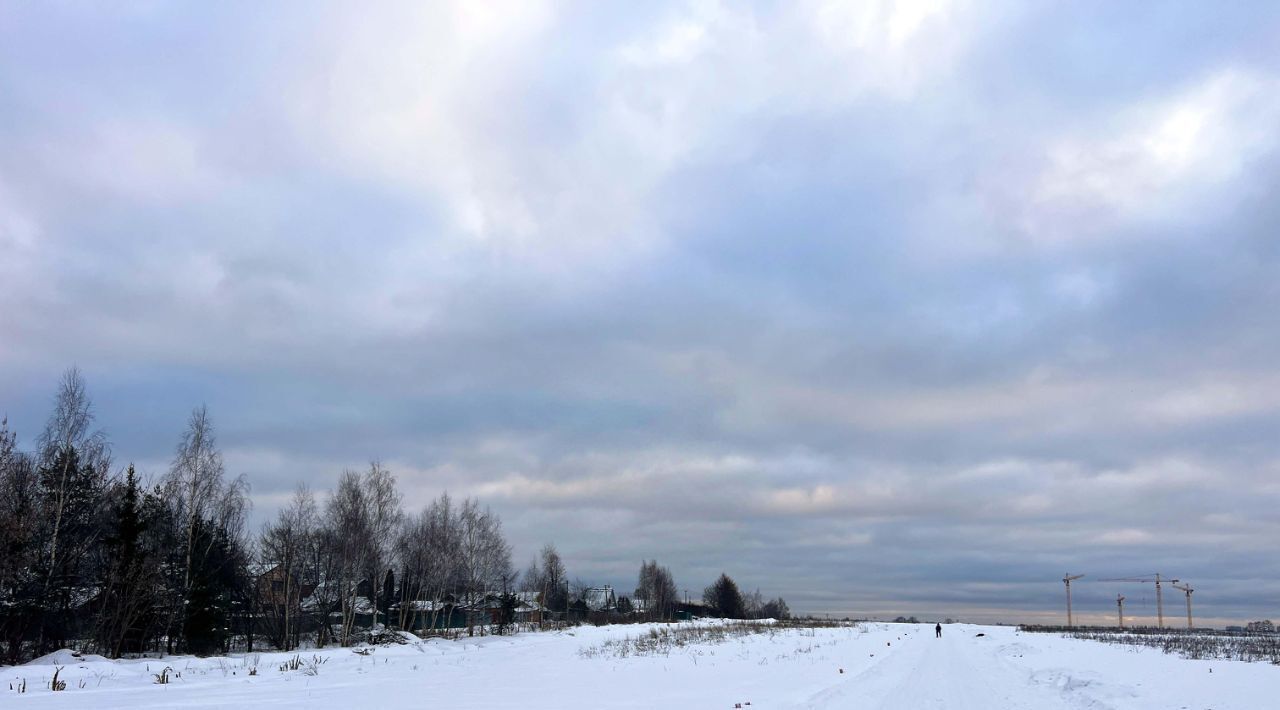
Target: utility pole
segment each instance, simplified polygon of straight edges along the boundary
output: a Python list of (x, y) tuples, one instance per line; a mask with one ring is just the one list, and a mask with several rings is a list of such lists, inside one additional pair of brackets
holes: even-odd
[(1187, 628), (1189, 629), (1193, 628), (1191, 601), (1191, 595), (1194, 590), (1188, 585), (1179, 585), (1175, 583), (1170, 585), (1181, 591), (1184, 591), (1186, 596), (1187, 614)]
[(1122, 595), (1117, 595), (1118, 614), (1119, 628), (1124, 629), (1123, 604), (1125, 597)]
[(1073, 622), (1071, 596), (1071, 582), (1085, 576), (1084, 574), (1072, 575), (1068, 573), (1064, 575), (1063, 581), (1066, 589), (1067, 605), (1067, 627), (1073, 627)]

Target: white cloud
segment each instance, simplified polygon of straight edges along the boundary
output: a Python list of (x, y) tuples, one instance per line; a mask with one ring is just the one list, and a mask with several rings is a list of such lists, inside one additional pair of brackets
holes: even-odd
[[(287, 40), (258, 14), (212, 25), (208, 47), (226, 70), (191, 86), (186, 56), (157, 73), (145, 48), (118, 54), (115, 29), (93, 34), (88, 52), (107, 58), (99, 93), (87, 93), (76, 47), (59, 63), (8, 35), (1, 78), (20, 88), (2, 116), (18, 128), (0, 134), (0, 291), (18, 306), (0, 311), (0, 359), (5, 383), (33, 380), (31, 362), (87, 365), (108, 380), (122, 420), (140, 382), (176, 400), (221, 397), (228, 467), (253, 477), (265, 517), (300, 476), (322, 489), (367, 454), (387, 456), (413, 508), (444, 490), (493, 502), (521, 541), (562, 540), (593, 574), (654, 553), (696, 566), (739, 544), (767, 582), (846, 591), (866, 582), (776, 571), (822, 564), (832, 553), (895, 565), (941, 586), (948, 579), (927, 558), (984, 561), (1017, 554), (1029, 572), (1080, 551), (1085, 526), (1118, 555), (1128, 543), (1166, 543), (1179, 520), (1204, 518), (1190, 548), (1218, 539), (1248, 551), (1275, 537), (1260, 513), (1280, 491), (1272, 443), (1258, 438), (1280, 401), (1266, 321), (1271, 255), (1240, 238), (1147, 268), (1142, 244), (1115, 258), (1055, 261), (1010, 247), (1010, 223), (1046, 243), (1115, 239), (1135, 222), (1220, 225), (1209, 209), (1262, 186), (1280, 117), (1275, 82), (1258, 69), (1215, 70), (1181, 86), (1183, 68), (1145, 70), (1149, 95), (1069, 88), (1046, 103), (1085, 107), (1037, 125), (1035, 110), (1056, 61), (1086, 60), (1036, 13), (1006, 34), (986, 23), (1001, 7), (964, 2), (814, 2), (756, 6), (703, 1), (635, 12), (624, 21), (549, 3), (377, 3), (286, 17), (301, 28)], [(1130, 288), (1179, 278), (1189, 299), (1230, 283), (1212, 352), (1203, 349), (1205, 309)], [(172, 447), (171, 434), (133, 434), (161, 468)], [(68, 95), (84, 96), (83, 114), (48, 115)], [(1207, 278), (1174, 271), (1203, 253)], [(979, 267), (950, 258), (979, 241)], [(1267, 214), (1246, 226), (1265, 236)], [(154, 23), (192, 19), (161, 12)]]
[(519, 162), (525, 157), (506, 131), (512, 127), (504, 118), (521, 113), (521, 86), (530, 54), (536, 54), (554, 16), (549, 3), (460, 3), (412, 4), (353, 7), (326, 18), (327, 34), (310, 50), (321, 56), (316, 62), (291, 67), (297, 75), (287, 77), (293, 88), (284, 98), (296, 129), (312, 138), (315, 144), (333, 149), (341, 167), (437, 195), (441, 205), (452, 212), (456, 226), (473, 240), (526, 239), (538, 228), (538, 184)]
[(882, 55), (902, 48), (910, 42), (917, 39), (934, 24), (946, 25), (950, 15), (957, 4), (951, 0), (874, 0), (867, 2), (844, 0), (818, 0), (808, 5), (818, 34), (830, 44), (842, 49), (853, 49)]
[[(1097, 354), (1087, 349), (1083, 352), (1066, 351), (1064, 361), (1045, 363), (1021, 373), (989, 381), (930, 386), (898, 386), (886, 389), (881, 383), (838, 383), (813, 381), (805, 374), (784, 373), (738, 358), (709, 353), (701, 355), (702, 366), (687, 368), (673, 361), (676, 371), (719, 393), (725, 403), (718, 413), (722, 427), (744, 434), (776, 431), (780, 427), (809, 426), (829, 431), (872, 432), (924, 435), (928, 432), (975, 428), (998, 424), (1015, 436), (1047, 437), (1095, 432), (1108, 427), (1154, 431), (1280, 411), (1280, 385), (1272, 374), (1260, 369), (1229, 372), (1184, 369), (1175, 382), (1159, 372), (1142, 377), (1129, 372), (1109, 374), (1097, 368)], [(1091, 289), (1076, 297), (1093, 297)]]
[(7, 256), (3, 266), (11, 269), (18, 265), (12, 259), (28, 254), (34, 250), (39, 240), (39, 230), (35, 220), (19, 207), (18, 200), (6, 183), (4, 176), (0, 174), (0, 250)]
[(1134, 528), (1121, 528), (1101, 531), (1092, 535), (1089, 543), (1094, 545), (1113, 546), (1147, 545), (1159, 542), (1158, 538), (1148, 531)]
[[(320, 38), (321, 63), (294, 68), (304, 77), (286, 97), (295, 126), (353, 171), (397, 184), (446, 210), (457, 240), (440, 240), (436, 248), (479, 249), (518, 259), (528, 268), (575, 273), (584, 262), (603, 267), (649, 255), (664, 242), (651, 221), (651, 194), (666, 175), (705, 156), (749, 155), (769, 117), (805, 108), (839, 106), (868, 92), (906, 98), (924, 81), (946, 71), (971, 34), (964, 5), (947, 2), (884, 2), (867, 13), (834, 3), (784, 8), (764, 21), (750, 10), (708, 1), (673, 9), (653, 26), (639, 25), (635, 34), (612, 47), (577, 47), (569, 56), (586, 66), (572, 88), (535, 90), (544, 70), (543, 59), (574, 37), (574, 17), (545, 2), (478, 9), (470, 2), (340, 14), (327, 21), (333, 36)], [(541, 131), (523, 123), (548, 120), (547, 106), (572, 129)]]
[(45, 166), (57, 171), (59, 179), (93, 193), (102, 193), (143, 203), (166, 203), (187, 202), (218, 193), (228, 185), (218, 171), (216, 158), (209, 153), (198, 130), (165, 116), (131, 115), (126, 113), (102, 120), (78, 135), (66, 136), (44, 148), (41, 156)]
[(950, 0), (817, 0), (803, 5), (814, 32), (824, 47), (840, 57), (850, 79), (896, 98), (907, 98), (932, 74), (945, 72), (967, 44), (972, 28), (969, 24), (973, 20), (966, 3)]
[(1225, 373), (1217, 376), (1182, 382), (1153, 397), (1141, 408), (1144, 414), (1163, 423), (1177, 424), (1244, 416), (1280, 411), (1280, 377), (1272, 373)]
[(681, 19), (664, 28), (653, 37), (646, 37), (641, 40), (623, 45), (619, 51), (619, 56), (628, 63), (642, 67), (646, 66), (668, 64), (685, 64), (693, 60), (708, 46), (706, 20), (699, 21), (688, 19)]
[(1102, 238), (1113, 233), (1116, 226), (1132, 220), (1174, 221), (1196, 213), (1206, 192), (1210, 195), (1237, 176), (1250, 161), (1275, 148), (1280, 137), (1280, 81), (1229, 67), (1168, 97), (1131, 106), (1111, 114), (1095, 135), (1064, 135), (1046, 146), (1047, 165), (1029, 195), (1023, 227), (1033, 237), (1051, 242)]
[[(35, 266), (42, 256), (39, 249), (42, 231), (35, 218), (20, 206), (18, 198), (9, 188), (2, 173), (0, 175), (0, 303), (9, 304), (23, 303), (44, 291), (39, 287), (40, 273)], [(8, 305), (0, 308), (0, 339), (9, 341), (0, 347), (0, 365), (5, 365), (19, 358), (20, 335), (26, 331), (24, 309)]]
[(1050, 281), (1050, 291), (1061, 301), (1079, 308), (1088, 308), (1094, 306), (1112, 290), (1112, 278), (1102, 275), (1095, 270), (1083, 269), (1076, 269), (1057, 274)]

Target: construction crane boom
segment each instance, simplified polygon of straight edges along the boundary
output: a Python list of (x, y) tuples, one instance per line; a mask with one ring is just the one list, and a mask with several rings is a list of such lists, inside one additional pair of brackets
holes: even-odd
[[(1175, 585), (1181, 580), (1173, 579), (1163, 578), (1160, 573), (1152, 573), (1154, 574), (1140, 575), (1131, 577), (1119, 578), (1108, 578), (1098, 580), (1100, 581), (1109, 581), (1143, 583), (1154, 583), (1156, 594), (1158, 621), (1158, 627), (1163, 629), (1162, 583), (1167, 582)], [(1190, 597), (1188, 592), (1188, 605)]]

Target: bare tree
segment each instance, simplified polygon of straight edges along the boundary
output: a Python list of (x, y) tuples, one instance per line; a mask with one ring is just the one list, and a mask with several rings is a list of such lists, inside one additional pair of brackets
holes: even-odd
[(415, 605), (422, 597), (424, 581), (429, 565), (429, 552), (421, 542), (427, 537), (428, 516), (426, 510), (419, 513), (407, 515), (397, 535), (396, 550), (401, 572), (399, 589), (397, 627), (409, 630), (415, 616)]
[(332, 526), (331, 505), (321, 520), (307, 546), (307, 575), (316, 583), (304, 610), (317, 614), (318, 629), (317, 644), (321, 646), (327, 645), (331, 638), (330, 614), (336, 610), (341, 610), (345, 598), (340, 581), (342, 577), (342, 540), (344, 536), (340, 530)]
[(568, 594), (575, 607), (579, 606), (578, 602), (587, 602), (587, 594), (589, 590), (593, 588), (593, 584), (575, 576), (568, 586)]
[(0, 472), (7, 472), (15, 460), (19, 453), (16, 446), (16, 433), (9, 429), (7, 415), (0, 419)]
[(341, 602), (341, 629), (338, 640), (344, 645), (349, 645), (359, 609), (359, 584), (368, 567), (367, 563), (369, 527), (365, 494), (360, 475), (356, 471), (346, 470), (341, 476), (337, 487), (330, 497), (327, 512), (327, 522), (330, 532), (329, 538), (334, 547), (336, 582)]
[[(512, 571), (510, 547), (502, 536), (500, 520), (487, 508), (481, 509), (477, 501), (468, 498), (463, 504), (459, 517), (459, 545), (457, 550), (462, 591), (470, 605), (474, 606), (477, 599), (482, 598), (486, 591), (495, 590), (512, 577)], [(469, 633), (474, 635), (474, 624), (468, 621)]]
[(79, 452), (82, 459), (98, 468), (108, 468), (110, 463), (110, 449), (104, 433), (92, 428), (95, 417), (85, 381), (79, 370), (73, 367), (64, 372), (55, 400), (54, 410), (38, 440), (41, 456), (48, 457), (59, 449), (74, 448)]
[(761, 614), (763, 618), (771, 618), (779, 620), (786, 620), (791, 618), (791, 613), (787, 604), (783, 598), (779, 597), (768, 601), (762, 607)]
[[(418, 603), (424, 601), (437, 602), (443, 599), (458, 575), (456, 567), (457, 525), (450, 497), (445, 492), (416, 515), (409, 517), (402, 528), (398, 545), (402, 572), (399, 599), (400, 603), (399, 626), (407, 629), (414, 618)], [(428, 624), (434, 629), (438, 620), (441, 605), (432, 603)]]
[(370, 586), (370, 599), (373, 609), (371, 628), (376, 628), (382, 603), (389, 603), (390, 599), (380, 600), (382, 586), (379, 582), (392, 564), (393, 545), (403, 516), (400, 506), (401, 496), (397, 489), (394, 476), (377, 461), (373, 461), (364, 476), (363, 483), (365, 491), (364, 501), (366, 506), (366, 536), (364, 541), (367, 547), (365, 558)]
[[(71, 600), (71, 587), (83, 583), (80, 563), (92, 548), (91, 539), (100, 532), (91, 519), (98, 513), (98, 499), (105, 485), (110, 459), (109, 449), (104, 433), (93, 430), (94, 415), (84, 380), (77, 368), (71, 368), (64, 373), (55, 398), (54, 410), (38, 440), (40, 452), (40, 485), (47, 530), (44, 536), (40, 563), (44, 573), (40, 602), (47, 610), (41, 617), (38, 648), (44, 650), (49, 633), (63, 635), (51, 627), (51, 614), (59, 616), (57, 627), (65, 629)], [(55, 612), (53, 606), (62, 607)]]
[(197, 533), (207, 529), (238, 540), (243, 530), (244, 517), (248, 503), (248, 483), (243, 476), (227, 481), (222, 458), (217, 446), (215, 430), (204, 405), (193, 410), (163, 485), (165, 494), (182, 529), (180, 535), (183, 556), (180, 601), (176, 611), (179, 629), (184, 626), (190, 604), (194, 572), (208, 557), (213, 548), (222, 538), (218, 535)]
[[(100, 431), (92, 431), (94, 416), (86, 385), (78, 369), (73, 367), (64, 373), (55, 400), (55, 408), (38, 440), (42, 465), (54, 476), (45, 484), (52, 494), (51, 517), (52, 531), (47, 546), (47, 563), (50, 574), (56, 569), (62, 541), (61, 534), (76, 461), (105, 473), (109, 465), (109, 448), (104, 434)], [(62, 455), (73, 450), (76, 456)], [(46, 580), (45, 588), (47, 593), (49, 584)]]
[(567, 576), (565, 565), (554, 544), (546, 543), (541, 550), (541, 570), (543, 577), (543, 604), (549, 609), (567, 612), (569, 600)]
[(521, 591), (539, 595), (543, 594), (545, 587), (545, 577), (539, 565), (539, 560), (536, 555), (531, 560), (528, 567), (521, 573), (520, 578), (519, 587)]
[(256, 591), (269, 602), (264, 610), (271, 624), (274, 644), (283, 651), (296, 647), (299, 628), (302, 577), (308, 554), (308, 546), (314, 536), (317, 516), (314, 496), (305, 484), (299, 484), (289, 505), (280, 511), (275, 521), (264, 526), (259, 545), (261, 559), (266, 570), (265, 578), (258, 583), (265, 586)]
[[(427, 519), (422, 542), (427, 554), (427, 563), (422, 582), (422, 595), (435, 602), (443, 601), (460, 576), (458, 557), (456, 551), (459, 545), (460, 534), (458, 520), (451, 498), (446, 491), (423, 512)], [(432, 629), (437, 626), (442, 605), (437, 603), (432, 606), (431, 622)]]
[(635, 594), (636, 600), (644, 600), (645, 612), (650, 619), (669, 619), (673, 617), (678, 599), (678, 594), (672, 575), (666, 567), (659, 566), (655, 560), (642, 562)]

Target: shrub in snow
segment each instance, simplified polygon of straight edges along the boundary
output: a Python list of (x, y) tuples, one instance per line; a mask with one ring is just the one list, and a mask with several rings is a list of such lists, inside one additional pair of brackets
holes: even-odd
[(51, 691), (63, 691), (66, 687), (66, 680), (59, 680), (58, 676), (63, 669), (63, 667), (55, 667), (54, 673), (50, 685)]

